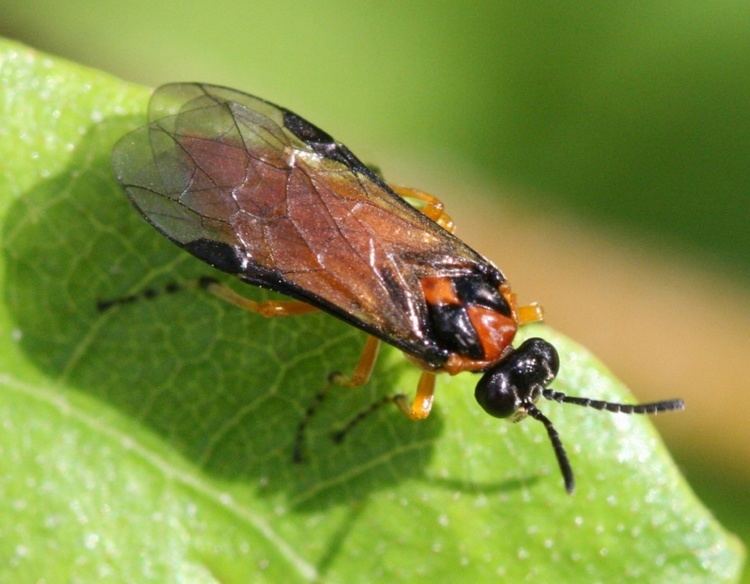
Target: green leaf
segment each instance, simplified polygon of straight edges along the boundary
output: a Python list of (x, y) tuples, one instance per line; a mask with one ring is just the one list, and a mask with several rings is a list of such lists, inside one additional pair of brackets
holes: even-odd
[[(132, 210), (110, 174), (110, 147), (120, 135), (142, 123), (149, 92), (103, 74), (44, 56), (11, 42), (0, 42), (0, 215), (2, 219), (2, 301), (0, 305), (0, 581), (252, 582), (415, 580), (647, 581), (732, 581), (737, 578), (743, 552), (694, 497), (646, 420), (544, 403), (568, 447), (580, 486), (574, 496), (566, 495), (543, 427), (533, 422), (512, 425), (487, 417), (473, 401), (473, 375), (440, 379), (435, 413), (424, 423), (411, 423), (387, 407), (359, 426), (341, 447), (331, 444), (329, 432), (383, 393), (414, 388), (418, 373), (394, 350), (383, 351), (373, 382), (359, 390), (334, 389), (310, 427), (308, 463), (293, 465), (290, 452), (297, 424), (332, 370), (349, 370), (356, 360), (364, 335), (323, 314), (265, 321), (192, 290), (97, 313), (97, 301), (207, 274), (208, 268), (170, 244)], [(557, 389), (609, 399), (632, 399), (625, 389), (585, 350), (546, 327), (535, 326), (524, 334), (545, 336), (559, 348), (563, 365)]]

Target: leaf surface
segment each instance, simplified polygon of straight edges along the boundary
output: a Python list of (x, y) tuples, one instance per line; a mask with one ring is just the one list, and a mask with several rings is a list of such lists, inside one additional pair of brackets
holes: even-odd
[[(440, 378), (435, 413), (424, 423), (410, 423), (388, 408), (361, 424), (341, 447), (331, 444), (329, 432), (383, 394), (414, 389), (418, 373), (394, 350), (383, 351), (373, 382), (359, 390), (333, 389), (310, 428), (307, 463), (291, 464), (291, 448), (297, 423), (331, 371), (351, 369), (364, 340), (362, 334), (323, 314), (276, 320), (261, 320), (191, 289), (98, 313), (96, 302), (206, 275), (210, 270), (165, 240), (132, 210), (110, 171), (110, 149), (119, 136), (143, 123), (149, 91), (5, 41), (0, 42), (0, 215), (2, 222), (0, 360), (0, 576), (2, 581), (272, 582), (405, 580), (438, 582), (471, 581), (734, 581), (743, 558), (739, 544), (725, 533), (690, 491), (647, 420), (544, 403), (567, 445), (579, 483), (575, 496), (566, 496), (544, 429), (533, 421), (514, 425), (487, 417), (473, 401), (474, 377)], [(535, 326), (522, 336), (544, 336), (558, 347), (563, 365), (556, 389), (619, 401), (633, 398), (588, 352), (547, 327)], [(235, 288), (260, 299), (265, 293), (237, 284)]]

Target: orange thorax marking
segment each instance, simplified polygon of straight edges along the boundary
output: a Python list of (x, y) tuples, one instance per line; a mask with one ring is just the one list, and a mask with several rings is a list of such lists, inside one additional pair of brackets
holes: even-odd
[(494, 362), (502, 356), (505, 350), (511, 343), (517, 330), (517, 325), (515, 320), (500, 313), (490, 308), (476, 305), (467, 307), (469, 318), (479, 338), (484, 354), (484, 360)]
[(435, 277), (432, 276), (421, 279), (421, 285), (425, 300), (428, 304), (435, 305), (458, 305), (460, 302), (456, 294), (452, 280), (447, 277)]
[[(420, 282), (426, 303), (431, 307), (448, 306), (460, 306), (464, 309), (475, 332), (483, 353), (482, 358), (478, 359), (454, 353), (451, 354), (448, 360), (440, 369), (454, 375), (463, 371), (481, 371), (492, 365), (505, 355), (512, 342), (518, 327), (515, 315), (507, 316), (495, 309), (463, 301), (457, 294), (455, 284), (452, 278), (443, 276), (426, 276)], [(504, 285), (499, 291), (508, 299), (510, 292), (508, 286)]]

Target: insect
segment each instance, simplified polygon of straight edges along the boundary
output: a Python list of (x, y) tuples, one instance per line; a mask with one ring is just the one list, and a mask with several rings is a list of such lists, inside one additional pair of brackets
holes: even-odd
[[(391, 185), (340, 142), (293, 112), (237, 90), (198, 83), (174, 83), (157, 88), (150, 101), (148, 125), (123, 137), (112, 151), (115, 176), (144, 218), (167, 238), (201, 260), (246, 282), (288, 295), (291, 300), (258, 302), (244, 297), (210, 277), (199, 282), (209, 292), (244, 309), (269, 317), (298, 315), (321, 309), (369, 334), (361, 357), (351, 375), (333, 375), (334, 384), (355, 387), (368, 382), (381, 341), (395, 346), (423, 370), (413, 401), (402, 394), (387, 397), (379, 403), (393, 402), (410, 420), (426, 419), (432, 407), (436, 373), (482, 373), (474, 394), (477, 401), (490, 415), (518, 421), (528, 416), (543, 423), (550, 439), (568, 492), (574, 491), (574, 475), (559, 435), (550, 421), (535, 405), (540, 398), (626, 413), (653, 413), (684, 408), (680, 399), (637, 405), (620, 404), (566, 395), (549, 387), (559, 371), (559, 357), (553, 345), (535, 337), (514, 348), (512, 343), (519, 325), (542, 320), (541, 306), (518, 304), (503, 273), (453, 234), (453, 224), (439, 200), (421, 191)], [(311, 407), (299, 427), (295, 451), (299, 456), (305, 425), (315, 408)], [(366, 415), (362, 412), (334, 435), (339, 440)], [(99, 304), (102, 310), (136, 299), (132, 296)], [(406, 199), (422, 204), (419, 210)]]

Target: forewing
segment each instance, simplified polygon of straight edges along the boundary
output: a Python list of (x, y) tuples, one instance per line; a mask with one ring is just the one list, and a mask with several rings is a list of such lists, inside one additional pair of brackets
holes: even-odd
[(437, 271), (458, 273), (489, 265), (483, 258), (399, 198), (344, 146), (294, 113), (233, 89), (197, 84), (170, 84), (157, 89), (149, 106), (149, 125), (124, 137), (115, 147), (113, 162), (116, 175), (137, 208), (162, 233), (203, 260), (254, 283), (267, 286), (316, 304), (416, 355), (426, 357), (432, 342), (425, 335), (425, 308), (419, 292), (419, 276)]
[[(245, 96), (254, 102), (255, 110), (244, 107), (231, 108), (230, 103), (220, 99), (196, 84), (170, 84), (158, 88), (150, 100), (148, 125), (126, 136), (114, 147), (113, 160), (115, 174), (134, 204), (154, 226), (178, 244), (187, 245), (194, 241), (207, 240), (235, 247), (240, 243), (229, 219), (240, 210), (234, 194), (254, 176), (262, 175), (266, 167), (285, 167), (279, 156), (286, 144), (286, 139), (279, 126), (258, 110), (269, 107), (264, 102)], [(241, 115), (249, 122), (241, 125), (236, 122)], [(239, 117), (233, 109), (241, 111)]]

